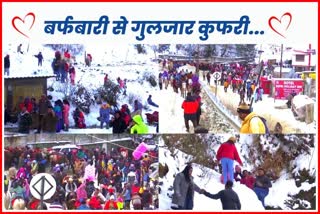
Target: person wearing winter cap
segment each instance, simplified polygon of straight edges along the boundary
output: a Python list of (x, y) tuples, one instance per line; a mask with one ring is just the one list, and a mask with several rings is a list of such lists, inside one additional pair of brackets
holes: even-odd
[(104, 210), (117, 210), (118, 208), (118, 206), (115, 200), (115, 196), (113, 195), (111, 195), (108, 201), (105, 203)]
[(237, 150), (235, 146), (236, 138), (234, 137), (230, 137), (229, 139), (220, 146), (217, 152), (217, 161), (221, 161), (223, 178), (223, 182), (225, 185), (228, 180), (233, 181), (234, 179), (234, 160), (236, 160), (242, 167), (242, 162), (240, 158)]
[(266, 122), (264, 118), (257, 115), (256, 113), (252, 112), (252, 110), (249, 105), (245, 104), (247, 103), (242, 103), (238, 106), (237, 111), (238, 115), (241, 120), (243, 121), (240, 129), (240, 133), (245, 134), (266, 134), (267, 131)]

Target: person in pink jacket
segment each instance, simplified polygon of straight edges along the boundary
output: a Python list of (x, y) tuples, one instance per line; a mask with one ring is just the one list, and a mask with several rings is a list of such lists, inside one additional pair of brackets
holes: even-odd
[(237, 150), (234, 144), (236, 142), (236, 138), (234, 137), (230, 137), (227, 141), (220, 146), (217, 153), (217, 160), (220, 161), (221, 159), (222, 170), (223, 178), (223, 182), (225, 185), (228, 180), (233, 181), (234, 179), (234, 160), (236, 160), (242, 167), (242, 162), (240, 158)]
[(65, 99), (63, 101), (63, 119), (65, 127), (65, 131), (68, 131), (69, 127), (69, 114), (70, 106), (69, 102)]
[(252, 176), (253, 175), (246, 170), (243, 170), (243, 177), (241, 178), (240, 183), (245, 185), (249, 188), (252, 189), (254, 188), (255, 178)]

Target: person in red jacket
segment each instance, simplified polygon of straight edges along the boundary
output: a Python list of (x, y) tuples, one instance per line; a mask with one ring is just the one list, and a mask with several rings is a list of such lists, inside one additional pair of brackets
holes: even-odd
[(183, 102), (182, 105), (183, 110), (184, 108), (184, 117), (186, 129), (187, 132), (189, 132), (189, 120), (191, 120), (194, 128), (197, 126), (197, 113), (199, 105), (199, 103), (192, 97), (190, 92), (188, 92), (186, 98)]
[(245, 185), (249, 188), (252, 189), (254, 188), (255, 178), (252, 176), (253, 175), (246, 170), (243, 170), (243, 177), (241, 178), (240, 183)]
[(116, 210), (118, 209), (117, 202), (115, 200), (115, 196), (113, 195), (111, 195), (109, 200), (105, 203), (104, 210)]
[[(236, 138), (234, 137), (230, 137), (227, 141), (220, 146), (217, 153), (217, 160), (219, 161), (221, 160), (222, 169), (223, 179), (225, 185), (228, 180), (233, 181), (234, 179), (234, 160), (236, 160), (242, 167), (242, 162), (240, 158), (237, 150), (234, 144), (236, 142)], [(228, 178), (229, 176), (229, 180)]]

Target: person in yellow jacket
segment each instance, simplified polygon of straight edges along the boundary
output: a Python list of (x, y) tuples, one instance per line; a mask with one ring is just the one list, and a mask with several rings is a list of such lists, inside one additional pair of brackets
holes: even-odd
[(135, 115), (132, 119), (134, 124), (131, 128), (130, 130), (130, 134), (147, 134), (148, 132), (148, 126), (144, 123), (142, 118), (141, 115)]
[(265, 134), (268, 132), (268, 128), (267, 128), (265, 119), (259, 116), (251, 110), (250, 106), (245, 103), (241, 103), (238, 107), (237, 110), (239, 117), (242, 121), (243, 121), (240, 129), (240, 133), (243, 134)]

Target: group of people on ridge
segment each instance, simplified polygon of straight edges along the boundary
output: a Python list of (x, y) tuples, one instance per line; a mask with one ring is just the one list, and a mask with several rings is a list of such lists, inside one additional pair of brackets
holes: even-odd
[(196, 184), (194, 183), (192, 175), (192, 166), (189, 162), (182, 172), (178, 173), (175, 177), (173, 185), (174, 193), (172, 199), (172, 204), (171, 208), (173, 209), (192, 210), (194, 205), (194, 191), (213, 199), (220, 199), (224, 210), (241, 210), (241, 204), (238, 194), (232, 189), (234, 181), (238, 181), (254, 191), (264, 207), (265, 207), (265, 197), (269, 194), (269, 189), (272, 185), (270, 180), (266, 174), (263, 168), (259, 167), (255, 179), (246, 169), (241, 173), (239, 166), (236, 166), (236, 172), (234, 172), (234, 161), (237, 161), (241, 166), (243, 165), (235, 145), (236, 139), (235, 137), (230, 137), (227, 141), (221, 144), (217, 152), (217, 161), (221, 162), (222, 170), (222, 183), (225, 184), (225, 189), (220, 191), (216, 194), (212, 194), (201, 188)]

